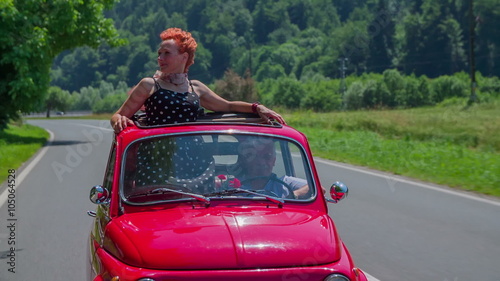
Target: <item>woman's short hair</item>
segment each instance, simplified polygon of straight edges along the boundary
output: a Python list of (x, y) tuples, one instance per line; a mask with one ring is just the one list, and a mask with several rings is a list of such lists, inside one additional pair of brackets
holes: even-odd
[(179, 48), (180, 53), (188, 52), (188, 59), (185, 67), (184, 72), (188, 72), (189, 67), (194, 63), (194, 57), (197, 46), (196, 40), (192, 37), (191, 33), (183, 30), (179, 28), (170, 28), (165, 30), (160, 34), (160, 38), (164, 41), (166, 40), (173, 39), (176, 43)]

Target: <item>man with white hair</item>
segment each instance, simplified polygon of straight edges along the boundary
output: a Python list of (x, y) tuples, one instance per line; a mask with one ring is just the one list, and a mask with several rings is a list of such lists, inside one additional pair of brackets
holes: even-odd
[(309, 187), (305, 179), (285, 175), (278, 177), (273, 171), (276, 161), (276, 152), (273, 139), (261, 137), (249, 137), (242, 141), (238, 150), (238, 162), (241, 172), (238, 178), (242, 184), (241, 188), (257, 190), (264, 190), (275, 196), (285, 198), (302, 198), (307, 197), (309, 191)]

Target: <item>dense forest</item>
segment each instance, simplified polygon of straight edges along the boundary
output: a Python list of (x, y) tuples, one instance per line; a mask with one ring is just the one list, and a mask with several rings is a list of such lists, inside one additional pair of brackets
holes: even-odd
[[(396, 79), (402, 75), (413, 79), (396, 91), (405, 91), (409, 87), (416, 91), (423, 87), (422, 77), (434, 78), (461, 73), (455, 82), (444, 79), (444, 84), (466, 86), (470, 67), (469, 33), (471, 24), (475, 25), (475, 52), (476, 70), (484, 77), (497, 77), (500, 73), (500, 3), (496, 0), (475, 0), (472, 22), (469, 15), (470, 0), (279, 0), (188, 0), (121, 0), (106, 15), (114, 20), (115, 25), (122, 37), (129, 41), (125, 46), (111, 48), (105, 44), (96, 49), (80, 48), (64, 52), (56, 58), (51, 71), (52, 85), (69, 92), (83, 93), (109, 87), (123, 89), (136, 83), (143, 77), (152, 75), (156, 68), (156, 50), (160, 41), (158, 34), (167, 27), (179, 27), (192, 32), (199, 44), (194, 64), (190, 69), (189, 77), (211, 84), (224, 77), (228, 70), (240, 76), (250, 75), (259, 85), (259, 89), (271, 92), (278, 82), (293, 85), (300, 80), (299, 88), (309, 83), (339, 79), (343, 75), (360, 77), (371, 75), (387, 80)], [(383, 89), (371, 84), (375, 95), (390, 91), (391, 85), (386, 83)], [(291, 107), (298, 107), (319, 102), (302, 100)], [(335, 92), (344, 86), (335, 81), (330, 83)], [(418, 105), (431, 104), (430, 97), (423, 97)], [(267, 96), (268, 102), (276, 104), (280, 102)], [(497, 85), (496, 79), (487, 83)], [(265, 94), (260, 93), (261, 98), (266, 100)], [(459, 96), (467, 95), (461, 90)], [(343, 101), (332, 101), (338, 105)], [(339, 107), (333, 106), (322, 111)]]

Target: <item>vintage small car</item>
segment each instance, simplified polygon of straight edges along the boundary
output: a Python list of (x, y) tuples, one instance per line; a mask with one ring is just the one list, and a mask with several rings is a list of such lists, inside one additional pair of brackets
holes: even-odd
[(339, 181), (333, 184), (327, 197), (318, 177), (312, 155), (305, 135), (289, 126), (278, 124), (264, 124), (258, 116), (245, 114), (213, 114), (200, 117), (196, 122), (150, 127), (141, 125), (140, 118), (135, 124), (114, 136), (103, 184), (95, 186), (90, 190), (90, 200), (98, 205), (96, 211), (87, 212), (94, 220), (89, 240), (88, 280), (100, 281), (233, 280), (286, 280), (295, 281), (306, 280), (339, 281), (367, 280), (365, 274), (355, 266), (328, 213), (327, 202), (336, 202), (347, 196), (347, 187)]

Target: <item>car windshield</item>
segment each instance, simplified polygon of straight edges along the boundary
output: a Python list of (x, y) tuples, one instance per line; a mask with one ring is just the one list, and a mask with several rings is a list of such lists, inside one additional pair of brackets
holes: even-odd
[(265, 135), (231, 134), (217, 134), (164, 136), (140, 140), (133, 143), (126, 149), (122, 171), (121, 197), (126, 203), (136, 205), (161, 203), (167, 201), (190, 200), (199, 200), (207, 203), (211, 200), (232, 200), (240, 198), (246, 199), (267, 200), (280, 204), (286, 201), (306, 201), (312, 199), (316, 193), (310, 170), (310, 166), (302, 148), (295, 142), (288, 139)]

